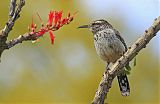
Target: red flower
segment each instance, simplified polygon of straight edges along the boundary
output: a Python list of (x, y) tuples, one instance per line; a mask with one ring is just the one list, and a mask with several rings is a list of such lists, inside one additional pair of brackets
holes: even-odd
[(50, 11), (50, 13), (48, 15), (48, 25), (51, 26), (52, 26), (53, 18), (54, 18), (54, 14), (55, 12), (54, 11)]
[(58, 21), (58, 15), (57, 17), (58, 13), (59, 12), (55, 12), (54, 23), (54, 25), (56, 25)]
[(42, 28), (37, 32), (37, 36), (43, 36), (46, 32), (46, 30)]
[(32, 32), (35, 28), (35, 24), (33, 22), (33, 18), (32, 16), (32, 20), (31, 27), (30, 25)]
[(50, 36), (51, 44), (54, 44), (54, 40), (55, 38), (52, 32), (53, 31), (49, 31)]
[(54, 25), (57, 25), (58, 22), (61, 21), (62, 15), (62, 11), (57, 12), (59, 11), (55, 11), (55, 12)]
[(55, 36), (53, 35), (53, 31), (55, 31), (59, 29), (64, 25), (68, 24), (73, 20), (74, 16), (76, 13), (75, 13), (72, 17), (70, 13), (68, 13), (68, 16), (64, 18), (62, 18), (62, 11), (50, 11), (48, 15), (48, 20), (47, 25), (44, 25), (42, 20), (39, 14), (37, 12), (37, 14), (39, 18), (42, 23), (41, 27), (37, 32), (36, 29), (36, 24), (33, 23), (33, 16), (32, 18), (32, 22), (30, 26), (29, 27), (30, 31), (30, 35), (31, 33), (33, 38), (34, 37), (35, 38), (31, 40), (33, 40), (37, 39), (42, 36), (47, 32), (49, 32), (51, 43), (52, 44), (54, 44)]
[(67, 18), (64, 18), (61, 23), (61, 24), (65, 25), (63, 24), (67, 24), (68, 20)]
[(57, 15), (59, 21), (60, 19), (61, 21), (62, 16), (62, 12), (64, 11), (59, 11)]

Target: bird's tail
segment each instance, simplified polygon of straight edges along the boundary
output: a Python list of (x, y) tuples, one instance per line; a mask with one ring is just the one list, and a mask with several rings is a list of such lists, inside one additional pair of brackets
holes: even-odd
[(122, 74), (118, 76), (117, 76), (120, 89), (122, 96), (129, 96), (130, 92), (130, 88), (128, 79), (126, 74)]

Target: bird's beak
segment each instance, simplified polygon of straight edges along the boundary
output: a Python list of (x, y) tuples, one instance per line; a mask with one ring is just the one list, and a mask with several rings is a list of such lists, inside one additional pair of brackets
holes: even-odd
[(89, 28), (89, 25), (82, 25), (84, 26), (80, 26), (77, 28)]

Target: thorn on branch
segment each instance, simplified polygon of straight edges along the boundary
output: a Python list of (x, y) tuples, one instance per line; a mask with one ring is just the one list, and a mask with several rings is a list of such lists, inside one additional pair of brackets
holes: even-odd
[(145, 30), (145, 33), (148, 33), (148, 30)]
[(119, 63), (121, 63), (121, 60), (118, 60)]
[(146, 45), (144, 45), (143, 48), (146, 48)]
[(155, 28), (157, 27), (153, 26), (153, 30), (157, 29)]
[(139, 52), (136, 52), (136, 56), (138, 53)]
[(127, 57), (127, 60), (129, 60), (129, 57)]
[(135, 43), (136, 46), (139, 46), (139, 43)]
[(128, 49), (131, 49), (131, 46), (129, 46)]
[(153, 20), (156, 21), (158, 19), (156, 18)]
[(146, 38), (144, 40), (146, 44), (148, 42)]

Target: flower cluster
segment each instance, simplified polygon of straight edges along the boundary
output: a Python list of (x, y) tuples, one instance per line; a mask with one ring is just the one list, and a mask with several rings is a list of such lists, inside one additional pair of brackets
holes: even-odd
[(36, 31), (36, 25), (37, 24), (33, 23), (33, 19), (32, 17), (32, 22), (30, 26), (29, 27), (30, 34), (33, 36), (34, 34), (35, 39), (37, 39), (42, 36), (46, 33), (48, 32), (50, 36), (51, 43), (54, 44), (55, 36), (53, 35), (53, 31), (55, 31), (59, 29), (64, 25), (69, 24), (73, 19), (76, 13), (74, 13), (72, 17), (69, 12), (68, 15), (68, 16), (64, 18), (62, 18), (62, 16), (63, 12), (61, 11), (50, 11), (48, 15), (48, 21), (45, 26), (44, 23), (42, 21), (41, 16), (40, 18), (39, 14), (37, 14), (41, 21), (42, 22), (41, 27), (41, 28)]

